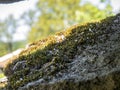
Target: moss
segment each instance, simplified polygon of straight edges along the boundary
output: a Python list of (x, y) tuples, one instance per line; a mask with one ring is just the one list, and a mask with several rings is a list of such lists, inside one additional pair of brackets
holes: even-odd
[(119, 90), (120, 86), (120, 81), (119, 77), (120, 79), (119, 73), (120, 75), (120, 72), (115, 72), (117, 73), (112, 73), (107, 76), (102, 77), (98, 78), (96, 77), (95, 79), (86, 81), (79, 82), (75, 82), (71, 80), (70, 82), (70, 80), (66, 81), (68, 80), (65, 81), (57, 82), (54, 84), (41, 84), (34, 86), (32, 86), (28, 87), (28, 90), (39, 90), (37, 89), (42, 90)]
[[(107, 29), (107, 26), (111, 25), (111, 24), (116, 17), (113, 16), (97, 22), (93, 22), (80, 25), (75, 25), (67, 29), (66, 31), (60, 32), (53, 36), (51, 36), (42, 40), (32, 43), (30, 47), (22, 52), (19, 56), (20, 57), (15, 57), (11, 60), (11, 64), (10, 62), (5, 69), (5, 73), (9, 78), (9, 84), (13, 89), (17, 89), (19, 87), (23, 86), (29, 82), (37, 80), (46, 76), (51, 76), (57, 73), (63, 69), (67, 69), (66, 64), (71, 62), (70, 60), (74, 58), (78, 49), (78, 46), (84, 47), (84, 45), (92, 45), (96, 43), (97, 39), (97, 37), (103, 34), (111, 32), (110, 29)], [(18, 61), (26, 61), (26, 68), (21, 70), (20, 68), (18, 71), (16, 71), (12, 70), (14, 66)], [(43, 70), (43, 68), (47, 63), (49, 65), (44, 68)], [(51, 69), (51, 66), (55, 67)], [(22, 81), (21, 79), (22, 77)]]
[(0, 78), (2, 78), (6, 76), (2, 73), (0, 73)]

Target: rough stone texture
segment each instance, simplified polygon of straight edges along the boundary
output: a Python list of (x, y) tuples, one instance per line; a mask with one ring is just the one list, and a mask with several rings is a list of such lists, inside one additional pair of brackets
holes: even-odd
[[(111, 20), (106, 23), (107, 22), (103, 22), (101, 23), (96, 25), (96, 27), (96, 28), (93, 29), (89, 28), (88, 32), (94, 32), (97, 35), (97, 36), (93, 39), (86, 39), (85, 43), (81, 44), (76, 46), (77, 50), (74, 56), (74, 58), (68, 58), (66, 55), (66, 59), (64, 56), (64, 61), (66, 62), (64, 68), (59, 64), (51, 64), (51, 63), (56, 61), (53, 58), (51, 62), (46, 63), (41, 67), (39, 71), (41, 71), (45, 72), (45, 75), (41, 77), (40, 77), (36, 80), (30, 81), (21, 85), (21, 86), (16, 89), (21, 90), (119, 90), (120, 88), (120, 14), (118, 14)], [(17, 69), (17, 68), (21, 68), (24, 69), (23, 66), (19, 65), (20, 66), (16, 66), (17, 64), (14, 64), (15, 66), (11, 66), (10, 68), (17, 67), (16, 70), (14, 71), (13, 69), (14, 74), (21, 69)], [(50, 52), (50, 53), (54, 54), (58, 52), (60, 52), (56, 49)], [(32, 68), (31, 70), (31, 74), (34, 70), (38, 70), (36, 68)], [(80, 40), (77, 38), (74, 40), (76, 42)], [(62, 69), (59, 70), (59, 69), (56, 70), (56, 66), (58, 68), (62, 68)], [(90, 44), (90, 42), (93, 40), (94, 43)], [(23, 78), (21, 78), (17, 81), (19, 82), (19, 80), (23, 80)], [(24, 63), (22, 64), (26, 65), (28, 64)], [(98, 34), (98, 36), (97, 33), (101, 33), (102, 34)], [(95, 30), (98, 29), (99, 29), (100, 27), (100, 30)], [(63, 63), (62, 63), (63, 66), (65, 64)], [(97, 26), (97, 25), (101, 25), (99, 26)], [(112, 18), (107, 18), (110, 19)], [(51, 74), (52, 72), (52, 76)]]
[[(59, 78), (55, 77), (51, 80), (50, 79), (49, 83), (53, 83), (57, 82), (55, 85), (53, 84), (40, 85), (39, 88), (39, 90), (88, 90), (89, 87), (89, 90), (116, 90), (120, 89), (120, 21), (119, 16), (118, 21), (119, 19), (119, 24), (115, 27), (110, 27), (114, 29), (115, 29), (115, 31), (111, 33), (105, 35), (105, 34), (98, 37), (98, 40), (95, 45), (83, 45), (84, 49), (83, 50), (81, 46), (78, 46), (78, 50), (79, 49), (73, 61), (67, 65), (68, 69), (64, 71), (64, 73), (61, 72), (61, 76)], [(33, 89), (29, 87), (34, 87), (34, 85), (37, 85), (37, 82), (35, 82), (30, 84), (30, 83), (19, 89), (23, 90), (23, 88), (30, 88), (31, 90)], [(56, 76), (58, 75), (59, 76), (60, 71)], [(98, 41), (101, 39), (103, 41)], [(110, 25), (113, 26), (116, 24), (112, 24), (114, 25)], [(103, 40), (104, 39), (106, 40)]]

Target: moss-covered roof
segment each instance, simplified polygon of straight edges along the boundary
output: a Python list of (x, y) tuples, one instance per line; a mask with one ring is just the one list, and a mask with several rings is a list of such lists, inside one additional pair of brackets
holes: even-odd
[(10, 63), (6, 66), (5, 71), (5, 73), (8, 77), (9, 84), (9, 88), (16, 89), (19, 87), (23, 86), (29, 82), (30, 82), (34, 81), (43, 77), (45, 78), (48, 76), (52, 76), (56, 74), (58, 72), (64, 69), (67, 69), (66, 64), (71, 62), (72, 59), (75, 58), (76, 54), (78, 50), (78, 46), (89, 45), (93, 45), (96, 43), (97, 39), (97, 37), (103, 34), (109, 33), (112, 32), (110, 28), (107, 28), (107, 26), (109, 26), (114, 22), (118, 22), (113, 20), (115, 20), (117, 16), (120, 16), (120, 14), (119, 14), (116, 16), (109, 17), (100, 21), (87, 23), (78, 25), (74, 25), (67, 29), (52, 36), (50, 36), (44, 39), (33, 43), (29, 45), (29, 47), (24, 50), (19, 56), (13, 57), (10, 61)]

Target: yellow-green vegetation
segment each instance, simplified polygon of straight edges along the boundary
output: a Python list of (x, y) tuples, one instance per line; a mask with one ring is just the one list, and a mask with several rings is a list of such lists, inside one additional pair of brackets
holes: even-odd
[[(6, 83), (7, 82), (0, 82), (0, 90), (3, 90), (4, 86), (5, 88)], [(4, 73), (0, 73), (0, 79), (5, 77)]]
[[(36, 4), (34, 9), (26, 11), (19, 19), (22, 19), (30, 28), (30, 32), (28, 33), (27, 40), (23, 41), (13, 41), (15, 37), (12, 35), (15, 34), (17, 31), (17, 29), (20, 23), (13, 15), (9, 15), (8, 18), (4, 19), (5, 20), (0, 20), (0, 56), (2, 56), (12, 52), (13, 51), (19, 48), (22, 48), (27, 42), (31, 42), (42, 39), (43, 38), (49, 35), (53, 35), (54, 33), (59, 31), (63, 29), (68, 26), (70, 26), (77, 23), (81, 23), (89, 21), (98, 19), (102, 19), (108, 16), (112, 15), (112, 7), (110, 1), (111, 0), (98, 0), (100, 1), (99, 4), (103, 4), (103, 2), (105, 6), (104, 9), (101, 9), (97, 6), (96, 6), (89, 2), (87, 2), (88, 0), (67, 0), (63, 1), (59, 0), (53, 1), (55, 0), (38, 0)], [(4, 41), (3, 37), (7, 38), (6, 39), (6, 41)], [(6, 0), (2, 0), (2, 2), (7, 2)], [(11, 32), (9, 32), (9, 29), (11, 29)], [(84, 1), (84, 4), (82, 4), (83, 2)], [(11, 0), (10, 2), (12, 2)]]
[(5, 77), (3, 73), (0, 73), (0, 78), (1, 78)]
[[(109, 0), (99, 0), (102, 1), (100, 4), (103, 2), (106, 3), (106, 7), (104, 9), (100, 9), (96, 6), (93, 5), (89, 2), (82, 0), (66, 0), (61, 2), (60, 0), (55, 0), (57, 1), (51, 0), (38, 0), (38, 2), (36, 6), (40, 9), (36, 9), (42, 14), (39, 15), (37, 20), (31, 28), (31, 30), (29, 34), (28, 35), (29, 42), (34, 42), (32, 41), (38, 40), (45, 37), (49, 35), (53, 35), (56, 32), (61, 30), (67, 26), (74, 25), (72, 24), (78, 23), (82, 23), (84, 22), (96, 20), (105, 18), (106, 16), (110, 16), (111, 14), (112, 8), (110, 3)], [(33, 15), (30, 19), (30, 21), (32, 17), (34, 17)], [(84, 1), (84, 4), (81, 3)], [(32, 15), (30, 12), (30, 16)], [(28, 20), (27, 21), (28, 23)]]
[[(28, 49), (24, 50), (20, 55), (11, 60), (11, 63), (8, 64), (5, 69), (5, 74), (8, 76), (9, 88), (13, 89), (17, 89), (19, 87), (23, 86), (28, 83), (33, 81), (37, 80), (46, 76), (51, 76), (51, 77), (63, 69), (66, 69), (66, 63), (72, 62), (70, 60), (74, 58), (78, 49), (78, 46), (83, 46), (84, 49), (84, 45), (92, 45), (96, 43), (98, 35), (99, 36), (113, 31), (107, 28), (107, 26), (110, 26), (113, 22), (116, 17), (115, 16), (109, 17), (100, 21), (83, 24), (77, 25), (75, 25), (69, 28), (64, 31), (58, 33), (53, 36), (49, 36), (49, 37), (39, 41), (35, 42), (30, 45)], [(21, 62), (19, 61), (25, 61), (25, 67), (22, 67), (22, 66), (13, 70), (13, 69), (17, 62)], [(51, 70), (49, 70), (49, 66), (50, 66), (53, 65), (53, 69)], [(47, 62), (48, 64), (43, 70), (42, 68)], [(119, 15), (120, 17), (120, 14), (118, 14)]]

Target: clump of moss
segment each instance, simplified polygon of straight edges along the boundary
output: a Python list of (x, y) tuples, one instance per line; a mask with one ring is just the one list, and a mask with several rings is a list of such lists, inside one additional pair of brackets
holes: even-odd
[[(19, 56), (20, 57), (13, 57), (15, 58), (11, 60), (11, 64), (10, 62), (5, 69), (5, 73), (8, 77), (9, 87), (13, 88), (11, 89), (16, 89), (23, 86), (28, 83), (39, 79), (51, 76), (50, 77), (54, 76), (55, 74), (64, 69), (67, 69), (66, 64), (71, 62), (71, 61), (75, 56), (77, 52), (78, 48), (78, 46), (91, 45), (95, 44), (97, 40), (97, 37), (103, 34), (109, 33), (112, 32), (111, 29), (108, 29), (107, 26), (110, 26), (113, 21), (117, 17), (113, 16), (97, 22), (93, 22), (80, 25), (75, 25), (67, 29), (65, 30), (67, 31), (60, 32), (56, 34), (45, 39), (41, 40), (37, 42), (32, 43), (30, 47), (22, 52)], [(26, 65), (24, 69), (22, 69), (19, 67), (21, 69), (14, 70), (13, 69), (17, 62), (21, 62), (19, 61), (26, 61), (25, 64)], [(119, 16), (120, 14), (116, 15)]]
[(1, 78), (5, 77), (3, 73), (0, 73), (0, 78)]

